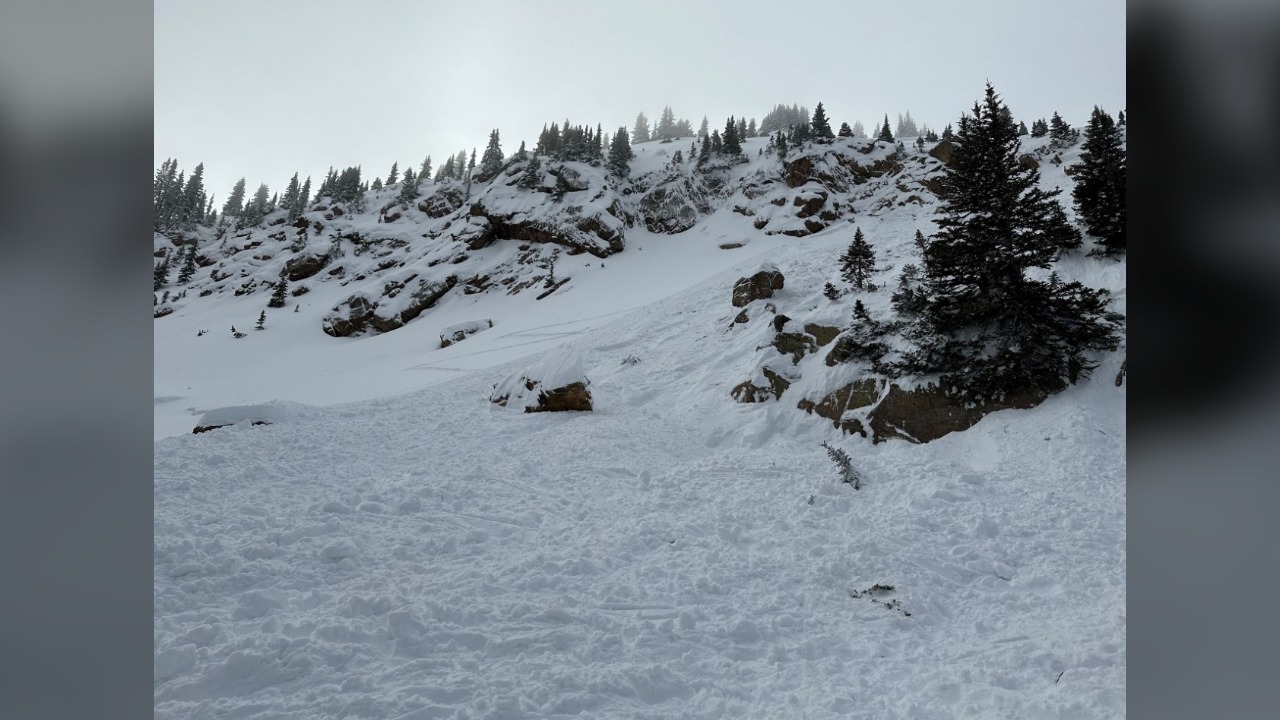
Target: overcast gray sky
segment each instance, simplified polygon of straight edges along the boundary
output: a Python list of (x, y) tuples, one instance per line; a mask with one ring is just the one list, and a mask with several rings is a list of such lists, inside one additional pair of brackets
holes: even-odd
[(799, 3), (693, 0), (452, 0), (156, 0), (154, 58), (155, 166), (173, 156), (187, 172), (203, 161), (207, 187), (220, 207), (237, 178), (246, 177), (250, 194), (261, 181), (280, 192), (295, 170), (319, 183), (328, 168), (362, 165), (366, 177), (385, 176), (393, 160), (417, 168), (428, 153), (436, 165), (462, 148), (483, 151), (490, 130), (498, 127), (505, 153), (535, 142), (544, 123), (557, 122), (630, 129), (639, 111), (655, 120), (666, 105), (697, 126), (704, 115), (721, 130), (728, 115), (760, 119), (776, 104), (823, 105), (833, 123), (861, 121), (868, 127), (904, 111), (938, 131), (974, 105), (989, 79), (1017, 118), (1029, 122), (1056, 112), (1080, 127), (1096, 103), (1113, 114), (1125, 107), (1125, 4), (1123, 0), (916, 0), (908, 5), (885, 0), (809, 0)]

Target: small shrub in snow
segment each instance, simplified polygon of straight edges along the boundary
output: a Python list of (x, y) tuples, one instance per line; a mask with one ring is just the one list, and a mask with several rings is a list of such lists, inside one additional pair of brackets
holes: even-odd
[(852, 466), (850, 458), (843, 450), (831, 446), (824, 441), (822, 445), (825, 448), (832, 461), (837, 467), (842, 482), (852, 485), (855, 490), (859, 490), (861, 486), (862, 480), (861, 475)]
[(633, 366), (639, 363), (640, 359), (634, 355), (629, 355), (622, 359), (622, 365)]

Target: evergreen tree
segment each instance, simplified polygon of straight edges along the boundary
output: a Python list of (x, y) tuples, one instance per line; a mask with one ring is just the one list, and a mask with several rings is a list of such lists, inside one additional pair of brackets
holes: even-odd
[(747, 128), (747, 137), (758, 137), (758, 131), (756, 121), (754, 117), (749, 122)]
[(1121, 132), (1110, 116), (1096, 105), (1085, 131), (1080, 163), (1073, 167), (1075, 183), (1073, 194), (1074, 206), (1085, 225), (1086, 231), (1099, 240), (1103, 254), (1114, 255), (1124, 253), (1127, 247), (1126, 230), (1126, 196), (1127, 154), (1122, 142)]
[(721, 154), (723, 151), (722, 139), (718, 131), (714, 130), (713, 129), (711, 139), (711, 152), (717, 155)]
[(184, 261), (177, 280), (179, 285), (185, 285), (191, 281), (196, 271), (196, 245), (191, 245), (186, 253)]
[(398, 167), (398, 162), (393, 162), (386, 181), (385, 182), (386, 187), (398, 183), (399, 174)]
[(294, 206), (290, 209), (289, 218), (291, 222), (297, 220), (305, 210), (309, 197), (311, 181), (309, 175), (304, 183)]
[(256, 330), (263, 330), (265, 326), (265, 322), (266, 318), (265, 314), (265, 310), (262, 310), (254, 328)]
[(192, 230), (204, 220), (204, 207), (206, 200), (206, 195), (203, 183), (203, 163), (199, 163), (188, 180), (185, 187), (178, 220), (181, 228), (188, 231)]
[(710, 159), (711, 151), (711, 141), (709, 135), (708, 137), (704, 137), (700, 146), (697, 163), (699, 167), (705, 164)]
[(875, 252), (865, 240), (860, 228), (856, 228), (854, 238), (844, 254), (840, 258), (841, 275), (843, 280), (859, 290), (866, 288), (867, 280), (875, 270)]
[(897, 131), (896, 136), (901, 137), (917, 136), (920, 134), (915, 122), (908, 111), (904, 114), (898, 114)]
[(291, 216), (289, 218), (290, 221), (296, 219), (292, 214), (293, 209), (296, 205), (301, 189), (297, 172), (295, 172), (287, 186), (281, 202), (283, 207), (290, 211)]
[(641, 143), (650, 141), (649, 121), (642, 111), (637, 115), (634, 126), (632, 131), (630, 143), (633, 144)]
[(736, 125), (731, 115), (727, 121), (722, 143), (722, 150), (724, 154), (736, 156), (741, 154), (742, 151), (738, 136)]
[(504, 158), (500, 145), (499, 130), (495, 128), (491, 132), (486, 150), (481, 159), (479, 175), (481, 179), (487, 179), (493, 177), (501, 168)]
[(925, 138), (926, 142), (931, 143), (935, 143), (939, 141), (939, 137), (937, 133), (932, 130), (930, 130), (926, 133)]
[(168, 278), (170, 270), (170, 264), (169, 255), (167, 252), (160, 262), (156, 263), (153, 269), (153, 292), (159, 291), (162, 287), (168, 283)]
[(397, 199), (401, 202), (407, 205), (419, 196), (417, 179), (412, 168), (406, 168)]
[(834, 301), (838, 300), (842, 295), (841, 291), (831, 282), (825, 282), (823, 293), (827, 299)]
[(371, 188), (374, 191), (379, 191), (383, 189), (383, 184), (381, 178), (375, 178), (372, 183)]
[(253, 198), (244, 206), (237, 224), (239, 228), (255, 227), (261, 224), (267, 208), (269, 188), (266, 184), (260, 184)]
[(611, 171), (619, 177), (625, 177), (629, 172), (629, 162), (634, 157), (625, 127), (620, 127), (614, 137), (610, 149), (608, 164)]
[(287, 269), (282, 267), (271, 296), (268, 302), (268, 307), (275, 308), (281, 308), (285, 306), (286, 302), (286, 295), (288, 282)]
[(1019, 121), (1018, 126), (1018, 136), (1025, 136), (1029, 134), (1029, 130), (1023, 121)]
[(950, 142), (950, 141), (954, 140), (954, 135), (951, 124), (949, 122), (944, 128), (944, 130), (941, 135), (941, 140)]
[(823, 104), (819, 102), (814, 111), (811, 122), (812, 133), (819, 143), (835, 137), (824, 111)]
[(235, 217), (240, 215), (242, 211), (245, 198), (246, 188), (245, 179), (241, 178), (236, 183), (230, 195), (224, 204), (221, 213), (224, 217), (229, 216)]
[(788, 151), (788, 144), (786, 134), (781, 131), (779, 131), (775, 139), (774, 143), (779, 159), (785, 159)]
[(840, 137), (853, 137), (853, 131), (846, 121), (842, 123), (837, 134)]
[(454, 174), (454, 157), (451, 155), (444, 164), (442, 164), (437, 172), (435, 179), (437, 182), (444, 178), (452, 178)]
[(1031, 128), (1030, 136), (1034, 138), (1044, 137), (1048, 132), (1048, 126), (1044, 118), (1033, 121)]
[(1061, 118), (1057, 112), (1054, 112), (1049, 124), (1050, 147), (1059, 148), (1063, 148), (1073, 146), (1078, 140), (1079, 136), (1079, 132), (1073, 128)]
[(1116, 348), (1119, 316), (1107, 311), (1107, 293), (1074, 283), (1063, 283), (1053, 274), (1048, 280), (1038, 279), (1031, 269), (1049, 269), (1066, 249), (1079, 244), (1079, 235), (1068, 223), (1056, 197), (1060, 191), (1040, 190), (1038, 169), (1018, 164), (1019, 144), (1016, 127), (1008, 121), (994, 90), (988, 83), (984, 102), (975, 104), (972, 117), (961, 117), (952, 167), (947, 167), (939, 228), (924, 252), (924, 297), (917, 351), (909, 353), (903, 368), (912, 372), (942, 374), (946, 386), (968, 401), (998, 399), (1016, 390), (1055, 391), (1092, 369), (1083, 352)]
[(1126, 127), (1127, 122), (1125, 110), (1121, 110), (1118, 114), (1117, 126), (1122, 127)]
[(916, 142), (914, 144), (919, 152), (924, 152), (925, 140), (923, 136), (917, 136)]
[(432, 165), (431, 156), (429, 155), (424, 159), (417, 176), (419, 184), (424, 180), (428, 180), (432, 178), (431, 171), (432, 173)]
[(525, 141), (522, 140), (513, 160), (517, 162), (523, 162), (528, 160), (529, 153), (527, 152)]
[(852, 137), (859, 138), (866, 138), (867, 136), (863, 125), (860, 121), (856, 121), (851, 128), (852, 133)]
[(698, 133), (698, 137), (703, 138), (709, 138), (709, 123), (707, 118), (704, 114)]
[(536, 187), (541, 183), (542, 177), (542, 168), (539, 156), (535, 154), (531, 159), (522, 174), (518, 183), (522, 187), (531, 189)]
[(671, 161), (671, 165), (675, 166), (682, 165), (684, 161), (683, 154), (681, 150), (677, 149), (673, 155)]
[(894, 142), (894, 137), (890, 129), (888, 117), (886, 114), (881, 128), (877, 137), (878, 141)]
[(670, 107), (666, 106), (663, 110), (658, 124), (653, 135), (653, 139), (664, 140), (673, 139), (676, 135), (676, 124), (674, 114)]
[(454, 168), (454, 179), (463, 180), (466, 174), (467, 162), (467, 155), (465, 149), (459, 151), (455, 159)]

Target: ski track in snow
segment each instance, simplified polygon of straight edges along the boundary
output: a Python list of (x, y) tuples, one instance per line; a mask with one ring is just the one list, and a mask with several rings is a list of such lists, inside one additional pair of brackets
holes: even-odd
[[(921, 446), (840, 436), (826, 420), (799, 413), (790, 394), (780, 403), (736, 405), (727, 391), (755, 367), (761, 336), (755, 324), (732, 327), (731, 282), (759, 264), (759, 256), (745, 255), (666, 299), (598, 307), (595, 316), (501, 324), (434, 358), (390, 354), (381, 367), (448, 373), (424, 388), (400, 377), (377, 387), (384, 397), (343, 405), (298, 405), (276, 424), (161, 437), (155, 444), (155, 718), (206, 718), (648, 718), (1087, 719), (1125, 716), (1124, 393), (1110, 384), (1119, 359), (1106, 359), (1093, 378), (1029, 411), (994, 412), (972, 429)], [(581, 351), (597, 409), (593, 413), (519, 414), (486, 402), (494, 383), (529, 363), (527, 352), (560, 352), (558, 344)], [(779, 309), (818, 307), (832, 258), (848, 238), (824, 233), (803, 241), (752, 239), (755, 248), (788, 248)], [(867, 481), (860, 492), (840, 483), (820, 444), (825, 439), (845, 448)], [(865, 232), (910, 236), (911, 218), (863, 219)], [(167, 380), (156, 417), (184, 397), (177, 380)], [(412, 324), (381, 347), (360, 339), (362, 350), (415, 342)], [(455, 313), (440, 323), (493, 315)], [(863, 593), (876, 584), (893, 585), (892, 593)], [(660, 240), (638, 234), (656, 253)]]

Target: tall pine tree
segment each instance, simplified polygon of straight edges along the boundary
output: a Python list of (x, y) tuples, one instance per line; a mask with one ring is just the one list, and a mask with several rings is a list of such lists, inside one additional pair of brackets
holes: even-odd
[(867, 280), (875, 269), (875, 255), (873, 249), (866, 241), (861, 230), (857, 228), (852, 242), (840, 259), (842, 279), (857, 289), (866, 289)]
[(1126, 230), (1126, 151), (1123, 145), (1119, 128), (1109, 114), (1095, 106), (1085, 131), (1080, 163), (1073, 167), (1075, 183), (1073, 194), (1074, 205), (1089, 234), (1098, 239), (1102, 254), (1117, 255), (1124, 253), (1127, 247)]
[(820, 142), (824, 142), (835, 137), (825, 113), (822, 102), (819, 102), (816, 107), (812, 116), (811, 125), (814, 137)]
[(885, 114), (883, 124), (878, 133), (877, 140), (889, 142), (894, 142), (894, 137), (890, 129), (888, 116)]
[(946, 171), (939, 229), (924, 250), (923, 310), (917, 350), (907, 354), (903, 368), (912, 372), (941, 374), (960, 397), (975, 402), (1001, 398), (1013, 391), (1052, 393), (1093, 369), (1084, 352), (1115, 349), (1120, 317), (1107, 311), (1108, 293), (1043, 275), (1066, 249), (1079, 245), (1079, 234), (1068, 223), (1056, 198), (1059, 192), (1040, 189), (1038, 169), (1018, 164), (1019, 143), (1017, 134), (992, 86), (987, 84), (985, 100), (974, 105), (973, 115), (961, 117), (953, 162)]

